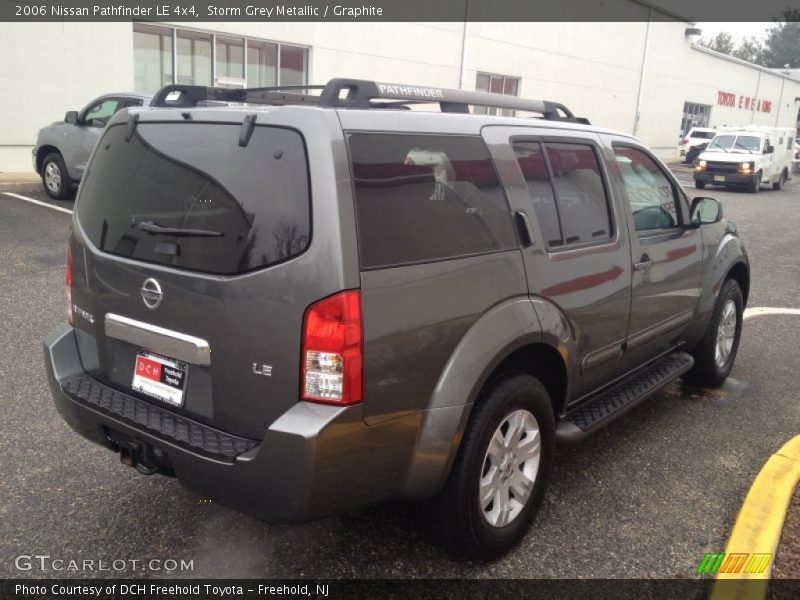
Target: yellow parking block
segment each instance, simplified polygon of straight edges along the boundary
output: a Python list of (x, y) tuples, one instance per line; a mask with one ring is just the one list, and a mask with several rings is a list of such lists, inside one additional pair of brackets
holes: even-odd
[[(767, 586), (772, 570), (772, 563), (779, 543), (785, 517), (793, 494), (800, 480), (800, 436), (796, 436), (770, 457), (759, 472), (748, 493), (738, 515), (725, 551), (726, 555), (759, 555), (761, 563), (765, 554), (771, 556), (768, 568), (762, 569), (760, 565), (741, 565), (745, 568), (721, 569), (711, 596), (711, 600), (759, 600), (765, 597)], [(737, 580), (739, 584), (728, 580)]]

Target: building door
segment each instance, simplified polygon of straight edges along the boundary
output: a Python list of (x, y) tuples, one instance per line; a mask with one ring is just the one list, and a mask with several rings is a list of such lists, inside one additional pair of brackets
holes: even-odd
[(708, 127), (710, 115), (711, 106), (687, 102), (685, 102), (684, 107), (680, 133), (682, 139), (688, 132), (691, 127)]

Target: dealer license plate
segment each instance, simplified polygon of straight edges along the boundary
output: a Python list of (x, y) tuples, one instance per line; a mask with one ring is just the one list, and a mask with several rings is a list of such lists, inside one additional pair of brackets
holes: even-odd
[(145, 350), (139, 350), (136, 357), (131, 387), (136, 391), (171, 405), (179, 407), (183, 404), (188, 368), (186, 363)]
[(725, 176), (719, 175), (715, 175), (714, 177), (714, 181), (720, 182), (724, 182), (725, 180)]

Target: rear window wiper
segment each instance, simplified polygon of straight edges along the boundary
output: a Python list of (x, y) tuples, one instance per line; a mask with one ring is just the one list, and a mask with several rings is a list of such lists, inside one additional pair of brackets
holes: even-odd
[(202, 229), (180, 228), (167, 227), (159, 225), (152, 221), (142, 221), (137, 224), (139, 229), (151, 234), (158, 234), (171, 235), (181, 237), (220, 237), (225, 236), (223, 232)]

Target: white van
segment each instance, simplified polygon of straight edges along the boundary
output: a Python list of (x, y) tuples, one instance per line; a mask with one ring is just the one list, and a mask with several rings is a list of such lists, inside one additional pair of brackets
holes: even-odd
[(738, 128), (721, 128), (694, 163), (694, 178), (696, 187), (703, 190), (707, 184), (729, 187), (743, 187), (754, 193), (758, 192), (762, 184), (772, 184), (774, 190), (780, 189), (789, 177), (792, 164), (795, 129), (750, 126)]

